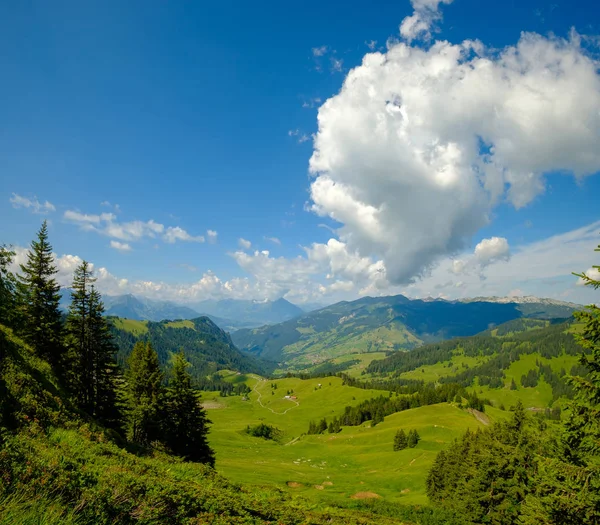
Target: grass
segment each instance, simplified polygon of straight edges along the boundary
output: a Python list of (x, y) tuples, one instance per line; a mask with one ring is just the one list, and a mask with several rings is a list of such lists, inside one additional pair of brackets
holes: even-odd
[[(577, 364), (578, 357), (564, 354), (560, 356), (549, 359), (543, 357), (538, 353), (521, 355), (519, 360), (515, 361), (505, 372), (506, 377), (504, 389), (491, 389), (487, 386), (474, 386), (469, 389), (492, 401), (497, 405), (503, 405), (507, 408), (516, 404), (520, 399), (526, 407), (545, 408), (551, 405), (553, 397), (551, 386), (544, 379), (540, 379), (536, 387), (522, 387), (520, 378), (530, 370), (537, 368), (537, 362), (550, 365), (556, 373), (563, 369), (568, 373), (573, 365)], [(517, 390), (511, 390), (510, 386), (513, 379), (517, 386)]]
[(148, 332), (147, 321), (127, 319), (123, 318), (112, 318), (112, 323), (119, 329), (123, 330), (132, 334), (136, 336), (140, 336), (145, 334)]
[(195, 326), (193, 322), (189, 320), (180, 320), (176, 321), (171, 321), (165, 324), (165, 327), (170, 328), (187, 328), (195, 330)]
[(406, 379), (421, 380), (427, 382), (435, 382), (444, 377), (448, 377), (453, 376), (463, 371), (464, 367), (472, 368), (481, 364), (488, 360), (488, 356), (473, 357), (457, 354), (451, 360), (437, 363), (433, 365), (425, 365), (413, 370), (401, 374), (401, 378)]
[[(224, 398), (204, 396), (204, 401), (218, 402), (208, 414), (213, 423), (209, 440), (216, 452), (216, 470), (232, 481), (255, 486), (275, 486), (285, 491), (300, 494), (309, 499), (328, 504), (338, 504), (350, 501), (351, 496), (361, 492), (374, 493), (386, 500), (398, 503), (427, 505), (425, 490), (425, 477), (437, 453), (469, 429), (473, 429), (481, 425), (472, 415), (449, 404), (432, 405), (387, 416), (384, 422), (372, 428), (368, 422), (359, 427), (344, 427), (340, 434), (305, 435), (309, 421), (341, 415), (344, 407), (385, 393), (381, 391), (363, 390), (343, 385), (338, 377), (304, 380), (292, 378), (265, 381), (253, 375), (248, 382), (253, 391), (246, 402), (237, 396)], [(417, 429), (422, 438), (417, 448), (396, 452), (392, 450), (393, 436), (398, 428)], [(283, 431), (282, 440), (275, 442), (249, 436), (242, 429), (260, 422), (274, 426)], [(297, 403), (282, 398), (292, 389), (297, 397)], [(270, 388), (272, 383), (277, 384), (277, 389)]]

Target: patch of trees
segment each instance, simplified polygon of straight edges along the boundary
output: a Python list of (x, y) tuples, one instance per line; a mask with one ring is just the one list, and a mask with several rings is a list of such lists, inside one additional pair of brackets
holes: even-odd
[(412, 448), (416, 447), (421, 438), (420, 437), (416, 429), (409, 430), (408, 435), (403, 429), (399, 429), (396, 433), (394, 437), (393, 446), (393, 451), (399, 451), (408, 448)]
[(192, 365), (191, 373), (194, 380), (200, 381), (222, 369), (234, 369), (243, 372), (249, 372), (264, 374), (270, 371), (268, 365), (259, 362), (253, 358), (244, 355), (235, 348), (229, 335), (218, 327), (205, 316), (191, 321), (195, 327), (168, 326), (169, 321), (153, 322), (147, 322), (147, 333), (140, 335), (135, 335), (111, 323), (111, 331), (118, 348), (117, 359), (120, 365), (124, 366), (136, 342), (141, 341), (150, 341), (159, 356), (159, 362), (162, 367), (167, 366), (172, 353), (182, 349), (187, 359)]
[[(580, 365), (575, 371), (584, 373), (568, 378), (568, 386), (572, 389), (573, 399), (567, 405), (568, 415), (565, 421), (559, 423), (560, 410), (550, 410), (545, 413), (546, 418), (527, 416), (522, 404), (518, 402), (510, 421), (496, 423), (484, 430), (466, 433), (462, 439), (438, 455), (427, 477), (427, 492), (432, 503), (462, 517), (466, 524), (492, 523), (503, 525), (518, 523), (525, 525), (551, 525), (600, 522), (600, 308), (593, 306), (583, 312), (576, 313), (575, 317), (584, 323), (583, 332), (574, 337), (580, 347)], [(556, 374), (546, 365), (539, 365), (537, 373), (551, 383)], [(600, 282), (581, 274), (581, 278), (590, 286), (600, 289)], [(555, 345), (548, 348), (550, 353), (566, 351), (570, 353), (573, 349)], [(548, 423), (547, 419), (555, 419), (556, 423)]]
[(260, 424), (252, 426), (248, 425), (245, 431), (250, 436), (262, 438), (268, 440), (277, 440), (281, 438), (283, 434), (281, 430), (273, 426), (262, 423), (258, 423)]
[[(450, 360), (458, 353), (471, 357), (491, 357), (484, 363), (453, 376), (440, 381), (456, 382), (465, 386), (472, 385), (474, 378), (479, 377), (479, 384), (496, 388), (502, 386), (504, 377), (503, 370), (505, 370), (522, 355), (537, 353), (548, 359), (562, 355), (577, 355), (582, 351), (571, 333), (564, 333), (572, 321), (557, 324), (551, 324), (543, 329), (529, 330), (519, 333), (510, 333), (502, 338), (484, 334), (426, 345), (409, 352), (398, 352), (384, 359), (371, 362), (365, 372), (373, 374), (392, 374), (396, 377), (402, 373), (414, 370), (426, 365), (431, 365)], [(515, 323), (519, 322), (526, 326), (531, 323), (546, 323), (546, 321), (521, 319), (510, 322)]]
[[(382, 422), (387, 415), (419, 407), (458, 400), (467, 399), (467, 407), (484, 411), (485, 400), (478, 398), (476, 394), (466, 392), (464, 388), (455, 384), (447, 384), (436, 387), (428, 383), (419, 391), (410, 395), (400, 395), (392, 396), (391, 391), (388, 396), (382, 395), (362, 402), (355, 406), (347, 406), (337, 421), (334, 419), (336, 429), (341, 429), (341, 426), (358, 426), (367, 421), (371, 421), (372, 427)], [(319, 422), (310, 422), (308, 432), (310, 434), (317, 434), (325, 432), (330, 427), (325, 418)]]
[(161, 369), (158, 355), (149, 341), (139, 341), (133, 346), (124, 372), (119, 368), (115, 357), (117, 350), (108, 321), (105, 317), (101, 295), (95, 287), (95, 278), (90, 264), (83, 260), (75, 270), (71, 290), (71, 301), (66, 318), (59, 309), (60, 287), (56, 280), (57, 271), (46, 225), (44, 221), (17, 276), (12, 275), (8, 269), (14, 254), (4, 246), (0, 246), (0, 312), (10, 312), (1, 322), (7, 324), (29, 344), (36, 357), (48, 363), (59, 383), (58, 387), (82, 416), (126, 436), (130, 443), (143, 447), (158, 443), (175, 454), (192, 461), (214, 464), (214, 455), (206, 439), (209, 423), (198, 399), (197, 391), (192, 386), (189, 364), (182, 352), (175, 355), (170, 366), (168, 384)]

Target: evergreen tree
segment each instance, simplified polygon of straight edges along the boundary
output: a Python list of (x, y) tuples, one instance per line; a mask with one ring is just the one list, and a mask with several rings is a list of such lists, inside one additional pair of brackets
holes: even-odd
[(188, 460), (214, 465), (214, 453), (208, 444), (207, 439), (209, 422), (205, 412), (200, 404), (196, 393), (191, 384), (191, 377), (187, 370), (189, 364), (186, 360), (182, 350), (174, 356), (171, 381), (167, 393), (166, 399), (167, 413), (167, 444), (174, 453)]
[(129, 440), (137, 444), (147, 445), (154, 441), (160, 440), (162, 436), (162, 415), (161, 410), (164, 400), (163, 375), (159, 367), (158, 357), (150, 342), (141, 341), (136, 343), (128, 360), (128, 368), (125, 376), (126, 380), (127, 436)]
[(116, 385), (117, 369), (115, 358), (116, 350), (107, 321), (104, 317), (104, 308), (100, 294), (93, 285), (95, 279), (88, 261), (84, 261), (75, 269), (71, 295), (71, 303), (67, 320), (67, 343), (69, 354), (69, 366), (68, 383), (74, 399), (80, 408), (112, 428), (118, 428), (120, 418), (117, 403)]
[(118, 399), (118, 391), (119, 371), (116, 361), (117, 348), (113, 341), (109, 325), (104, 315), (104, 305), (100, 294), (92, 284), (89, 299), (89, 328), (91, 352), (93, 363), (92, 368), (94, 373), (93, 408), (92, 414), (110, 428), (121, 429), (122, 417)]
[(407, 445), (409, 448), (413, 448), (417, 446), (418, 442), (420, 441), (420, 437), (418, 433), (415, 429), (409, 431), (407, 439)]
[(62, 367), (64, 354), (62, 327), (62, 316), (59, 308), (60, 294), (60, 287), (54, 277), (57, 273), (52, 252), (52, 247), (48, 241), (47, 224), (45, 220), (37, 235), (37, 240), (32, 241), (26, 264), (20, 266), (21, 273), (18, 277), (19, 305), (23, 315), (22, 333), (37, 354), (50, 362), (60, 377), (64, 376)]
[(399, 429), (396, 433), (394, 438), (393, 449), (395, 451), (403, 450), (408, 447), (408, 442), (406, 434), (403, 429)]
[(94, 372), (90, 328), (90, 297), (91, 285), (95, 280), (92, 275), (91, 268), (87, 261), (83, 261), (74, 271), (69, 312), (66, 325), (68, 353), (70, 366), (68, 381), (70, 388), (79, 407), (90, 414), (93, 412), (94, 385)]
[(14, 276), (9, 270), (10, 264), (12, 263), (15, 253), (4, 245), (0, 245), (0, 324), (12, 326), (15, 313), (15, 280)]

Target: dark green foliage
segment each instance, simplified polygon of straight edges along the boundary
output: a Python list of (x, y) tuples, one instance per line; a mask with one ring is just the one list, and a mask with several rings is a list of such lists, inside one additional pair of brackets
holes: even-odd
[(393, 446), (393, 450), (396, 451), (402, 450), (408, 447), (408, 441), (406, 433), (403, 429), (399, 429), (396, 433), (394, 439)]
[(189, 365), (185, 358), (184, 353), (180, 352), (174, 356), (170, 382), (166, 395), (166, 420), (164, 424), (167, 445), (173, 453), (187, 460), (204, 463), (214, 466), (214, 453), (208, 444), (207, 439), (209, 422), (205, 412), (200, 404), (196, 391), (192, 388), (190, 375), (187, 369)]
[(15, 318), (15, 312), (16, 302), (15, 295), (16, 283), (14, 275), (9, 270), (10, 264), (12, 263), (15, 253), (4, 245), (0, 245), (0, 322), (6, 326), (12, 326)]
[(266, 375), (271, 370), (271, 366), (244, 355), (234, 346), (229, 335), (218, 327), (207, 317), (201, 317), (190, 321), (194, 328), (169, 326), (170, 321), (154, 322), (147, 322), (148, 333), (139, 336), (117, 328), (113, 323), (111, 329), (115, 342), (118, 347), (117, 360), (120, 365), (124, 365), (134, 346), (139, 341), (149, 341), (158, 354), (159, 363), (164, 367), (168, 366), (171, 353), (180, 348), (184, 349), (185, 356), (192, 366), (190, 372), (194, 380), (198, 382), (198, 386), (206, 388), (202, 381), (219, 370), (229, 369)]
[(282, 437), (283, 433), (280, 429), (263, 423), (253, 426), (248, 426), (245, 432), (253, 437), (257, 437), (262, 438), (268, 440), (272, 440), (277, 441)]
[(103, 315), (104, 309), (100, 294), (93, 286), (95, 279), (88, 263), (84, 261), (75, 269), (71, 295), (71, 303), (66, 325), (68, 356), (68, 383), (75, 403), (83, 410), (112, 428), (120, 428), (120, 415), (117, 406), (117, 368), (115, 360), (116, 347), (114, 346), (107, 322)]
[[(542, 418), (528, 418), (521, 403), (517, 404), (511, 421), (495, 424), (487, 430), (466, 434), (462, 440), (438, 455), (427, 479), (428, 495), (433, 503), (456, 512), (469, 524), (490, 523), (505, 525), (517, 523), (524, 525), (568, 525), (600, 523), (600, 308), (593, 306), (575, 315), (584, 325), (583, 332), (576, 337), (581, 346), (579, 376), (572, 376), (569, 381), (574, 397), (569, 404), (568, 418), (563, 425), (548, 423)], [(524, 377), (524, 386), (533, 382), (540, 373), (551, 382), (555, 380), (547, 368), (539, 366), (536, 373)], [(560, 420), (560, 409), (546, 412), (549, 419)], [(599, 289), (600, 283), (580, 274), (587, 284)]]
[(62, 376), (64, 361), (63, 330), (62, 317), (59, 307), (60, 297), (60, 287), (54, 277), (57, 273), (51, 246), (48, 240), (47, 224), (45, 220), (37, 235), (37, 239), (32, 241), (26, 264), (20, 266), (21, 273), (18, 277), (19, 305), (21, 315), (20, 324), (21, 332), (26, 340), (39, 356), (49, 361), (58, 374)]
[(539, 372), (535, 369), (531, 369), (525, 374), (521, 378), (521, 385), (524, 387), (536, 387), (538, 383), (539, 377)]
[[(500, 338), (487, 333), (423, 346), (410, 352), (397, 352), (382, 360), (372, 361), (366, 369), (367, 373), (376, 374), (391, 374), (395, 377), (402, 373), (417, 369), (425, 365), (432, 365), (439, 362), (450, 361), (458, 351), (468, 357), (484, 356), (489, 358), (486, 362), (453, 375), (441, 379), (442, 382), (458, 383), (466, 387), (471, 386), (477, 377), (480, 386), (488, 385), (492, 388), (502, 388), (504, 381), (504, 371), (523, 355), (537, 353), (546, 358), (556, 357), (562, 354), (579, 355), (581, 349), (572, 335), (566, 331), (571, 321), (558, 324), (551, 324), (544, 328), (517, 333)], [(553, 387), (557, 399), (564, 390), (566, 383), (556, 376)]]
[(163, 426), (164, 416), (163, 411), (165, 394), (163, 384), (163, 375), (160, 369), (157, 355), (149, 342), (137, 342), (128, 360), (128, 368), (125, 375), (126, 383), (126, 403), (127, 431), (128, 439), (135, 443), (147, 445), (154, 441), (160, 441), (163, 436)]
[(420, 437), (416, 429), (413, 429), (409, 431), (407, 438), (407, 444), (408, 448), (415, 448), (420, 440)]

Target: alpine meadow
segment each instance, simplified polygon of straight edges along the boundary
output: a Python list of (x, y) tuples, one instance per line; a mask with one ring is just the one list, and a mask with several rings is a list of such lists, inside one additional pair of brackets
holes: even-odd
[(600, 24), (600, 3), (584, 0), (569, 3), (438, 0), (288, 2), (84, 2), (32, 2), (0, 5), (1, 107), (0, 168), (0, 525), (600, 525)]

